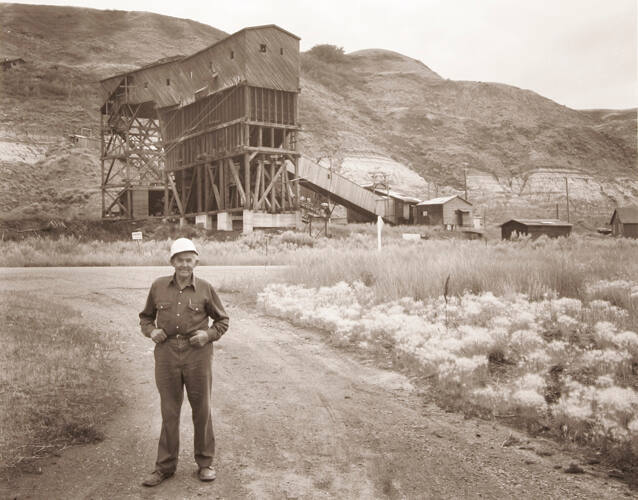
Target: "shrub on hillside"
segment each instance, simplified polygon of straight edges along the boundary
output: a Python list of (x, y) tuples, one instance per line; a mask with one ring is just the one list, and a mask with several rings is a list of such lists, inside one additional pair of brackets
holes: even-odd
[(316, 45), (309, 50), (307, 53), (316, 58), (328, 63), (341, 63), (345, 61), (345, 55), (343, 47), (339, 47), (334, 45), (326, 44), (319, 44), (321, 45)]

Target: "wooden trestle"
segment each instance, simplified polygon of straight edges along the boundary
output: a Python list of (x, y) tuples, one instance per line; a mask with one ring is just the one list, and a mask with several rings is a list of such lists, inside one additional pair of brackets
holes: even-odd
[(298, 184), (291, 182), (286, 162), (297, 165), (298, 155), (296, 150), (297, 118), (297, 94), (285, 91), (237, 85), (198, 100), (186, 106), (162, 109), (159, 113), (164, 145), (167, 178), (166, 213), (175, 213), (176, 208), (181, 216), (250, 210), (278, 213), (298, 210)]
[[(260, 211), (272, 213), (294, 212), (299, 208), (297, 133), (297, 93), (251, 86), (241, 83), (199, 98), (188, 104), (156, 109), (152, 102), (133, 104), (126, 102), (126, 78), (119, 94), (115, 94), (105, 107), (106, 115), (102, 115), (102, 212), (105, 217), (140, 218), (148, 191), (156, 191), (163, 200), (162, 216), (186, 218), (203, 214), (212, 215), (222, 212)], [(150, 211), (147, 215), (161, 215)]]

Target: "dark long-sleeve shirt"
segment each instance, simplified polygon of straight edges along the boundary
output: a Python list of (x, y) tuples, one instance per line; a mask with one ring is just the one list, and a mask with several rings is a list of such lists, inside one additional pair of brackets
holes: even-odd
[[(190, 284), (182, 289), (178, 286), (175, 275), (158, 278), (154, 281), (149, 292), (144, 310), (139, 315), (142, 333), (148, 337), (154, 328), (162, 328), (169, 338), (178, 334), (190, 336), (197, 330), (206, 330), (210, 341), (218, 340), (226, 331), (229, 325), (229, 319), (219, 298), (212, 285), (205, 280), (193, 276)], [(213, 324), (209, 327), (209, 318), (213, 318)]]

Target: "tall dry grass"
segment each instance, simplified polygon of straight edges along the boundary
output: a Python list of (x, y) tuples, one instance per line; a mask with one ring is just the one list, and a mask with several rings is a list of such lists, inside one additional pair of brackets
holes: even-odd
[(0, 472), (19, 466), (27, 466), (40, 457), (54, 453), (72, 444), (95, 442), (103, 439), (102, 431), (105, 419), (114, 411), (119, 396), (112, 383), (111, 347), (83, 324), (78, 313), (58, 304), (47, 303), (32, 295), (3, 292), (0, 296), (0, 323), (4, 326), (0, 331), (0, 433)]
[[(358, 280), (373, 288), (379, 303), (406, 297), (421, 300), (441, 296), (448, 276), (448, 295), (460, 295), (467, 291), (477, 294), (489, 291), (500, 297), (516, 293), (526, 293), (532, 301), (551, 293), (585, 300), (589, 299), (588, 284), (602, 280), (629, 279), (638, 280), (638, 241), (622, 239), (601, 239), (575, 236), (552, 240), (543, 238), (534, 241), (525, 239), (517, 242), (491, 242), (452, 240), (425, 240), (413, 243), (407, 243), (397, 240), (387, 244), (380, 252), (367, 246), (356, 248), (324, 248), (319, 251), (301, 250), (295, 253), (292, 261), (295, 265), (287, 277), (290, 282), (312, 287), (327, 286), (342, 281), (352, 283)], [(631, 308), (632, 302), (625, 301), (625, 305)], [(634, 320), (637, 312), (632, 309)]]

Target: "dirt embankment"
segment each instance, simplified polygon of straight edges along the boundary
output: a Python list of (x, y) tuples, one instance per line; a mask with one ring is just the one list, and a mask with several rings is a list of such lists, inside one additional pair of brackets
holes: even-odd
[[(106, 428), (107, 439), (98, 445), (72, 448), (42, 464), (42, 474), (14, 478), (0, 489), (3, 497), (34, 498), (380, 498), (617, 498), (636, 494), (591, 465), (581, 474), (566, 474), (564, 469), (574, 458), (563, 453), (556, 444), (527, 437), (499, 425), (447, 413), (428, 402), (427, 390), (400, 374), (378, 367), (375, 362), (327, 345), (319, 332), (296, 328), (260, 314), (237, 294), (221, 293), (231, 317), (231, 329), (215, 347), (214, 370), (214, 420), (218, 447), (216, 462), (218, 478), (212, 485), (197, 481), (192, 453), (192, 427), (187, 403), (182, 414), (182, 450), (176, 475), (155, 489), (144, 489), (139, 482), (153, 466), (160, 426), (159, 403), (153, 379), (153, 345), (138, 333), (136, 319), (152, 279), (167, 272), (168, 268), (100, 268), (48, 269), (2, 269), (2, 287), (33, 292), (34, 298), (64, 302), (81, 311), (86, 321), (117, 343), (116, 367), (126, 402)], [(218, 285), (230, 274), (264, 272), (264, 268), (210, 268), (201, 268), (199, 274)]]

